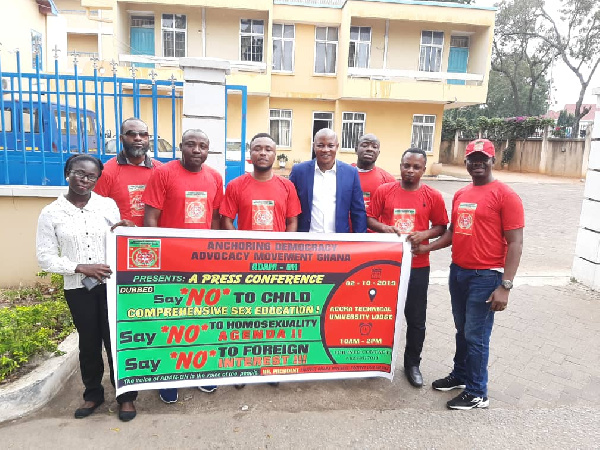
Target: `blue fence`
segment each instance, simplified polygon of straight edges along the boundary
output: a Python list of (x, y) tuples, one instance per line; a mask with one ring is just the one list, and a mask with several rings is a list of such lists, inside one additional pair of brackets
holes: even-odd
[[(121, 121), (129, 116), (140, 117), (140, 111), (143, 106), (144, 117), (152, 116), (149, 125), (153, 131), (151, 146), (155, 157), (164, 161), (177, 157), (177, 108), (181, 106), (183, 82), (177, 81), (174, 76), (167, 80), (157, 80), (155, 71), (150, 72), (150, 79), (136, 78), (136, 69), (132, 68), (132, 78), (117, 77), (117, 64), (112, 62), (112, 76), (101, 76), (95, 59), (93, 75), (82, 76), (78, 72), (77, 57), (74, 58), (74, 71), (72, 75), (58, 74), (58, 60), (55, 60), (54, 73), (41, 73), (37, 56), (35, 73), (25, 73), (21, 72), (20, 53), (16, 51), (16, 72), (3, 72), (0, 58), (0, 151), (0, 185), (43, 185), (58, 186), (66, 184), (63, 174), (64, 161), (73, 153), (89, 153), (105, 161), (120, 151), (119, 130)], [(166, 123), (159, 124), (158, 110), (163, 111), (168, 106), (171, 110), (169, 127)], [(169, 136), (160, 137), (160, 126), (170, 131)]]

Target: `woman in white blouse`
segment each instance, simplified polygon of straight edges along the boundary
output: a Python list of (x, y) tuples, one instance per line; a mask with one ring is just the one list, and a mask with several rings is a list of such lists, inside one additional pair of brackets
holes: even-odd
[[(85, 387), (83, 405), (75, 411), (75, 418), (87, 417), (104, 402), (104, 390), (102, 383), (104, 368), (102, 353), (103, 343), (108, 357), (111, 381), (114, 385), (105, 280), (112, 272), (106, 261), (105, 244), (107, 231), (119, 225), (134, 226), (131, 221), (121, 221), (119, 210), (114, 200), (97, 195), (92, 191), (103, 170), (103, 163), (95, 157), (85, 154), (72, 155), (66, 162), (64, 172), (69, 186), (67, 194), (61, 196), (43, 209), (38, 220), (37, 239), (37, 257), (40, 267), (46, 271), (64, 275), (65, 297), (71, 312), (75, 326), (79, 334), (79, 357), (82, 380)], [(133, 401), (137, 398), (137, 392), (128, 392), (116, 398), (119, 404), (119, 418), (123, 421), (131, 420), (137, 415)]]

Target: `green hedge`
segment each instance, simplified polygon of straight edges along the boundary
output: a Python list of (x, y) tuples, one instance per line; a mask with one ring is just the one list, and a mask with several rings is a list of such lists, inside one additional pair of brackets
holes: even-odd
[[(64, 297), (62, 276), (52, 275), (50, 286), (40, 284), (32, 288), (0, 291), (0, 296), (5, 307), (0, 307), (0, 382), (26, 363), (35, 355), (44, 352), (53, 352), (59, 355), (58, 344), (73, 331), (74, 327), (69, 309)], [(19, 306), (23, 303), (33, 303), (32, 305)], [(39, 276), (47, 276), (42, 272)]]

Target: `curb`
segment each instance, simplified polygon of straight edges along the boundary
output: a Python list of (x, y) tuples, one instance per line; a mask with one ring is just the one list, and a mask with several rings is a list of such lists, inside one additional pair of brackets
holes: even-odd
[(46, 360), (30, 373), (4, 387), (0, 387), (0, 423), (24, 416), (43, 406), (57, 394), (78, 366), (78, 335), (75, 331), (65, 339), (57, 348), (66, 354), (59, 356), (53, 356)]

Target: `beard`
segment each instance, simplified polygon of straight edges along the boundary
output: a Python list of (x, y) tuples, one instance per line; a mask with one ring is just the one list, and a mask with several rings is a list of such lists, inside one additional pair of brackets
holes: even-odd
[(267, 172), (272, 169), (272, 165), (271, 165), (267, 167), (263, 167), (255, 165), (254, 166), (254, 171), (259, 172)]
[(127, 145), (124, 141), (122, 144), (126, 155), (130, 158), (137, 158), (145, 155), (147, 152), (149, 148), (149, 144), (145, 145), (140, 148), (136, 148), (132, 146)]

